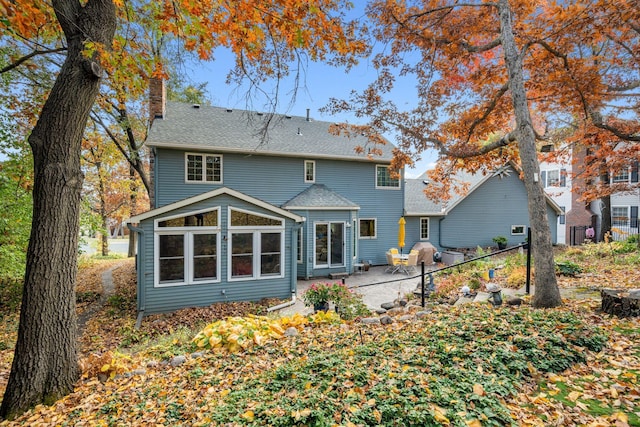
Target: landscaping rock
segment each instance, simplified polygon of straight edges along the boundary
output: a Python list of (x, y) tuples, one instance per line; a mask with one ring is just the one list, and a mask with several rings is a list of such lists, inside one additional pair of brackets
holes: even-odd
[(176, 356), (171, 359), (170, 364), (172, 367), (176, 367), (181, 365), (185, 363), (186, 361), (186, 357), (182, 355), (178, 356)]
[(423, 311), (419, 311), (415, 314), (416, 318), (421, 319), (427, 316), (432, 313), (431, 311), (427, 310)]
[(387, 313), (387, 309), (381, 308), (380, 309), (376, 309), (375, 312), (375, 313), (379, 315)]
[(145, 370), (147, 369), (140, 368), (138, 369), (136, 369), (131, 372), (132, 375), (145, 375), (147, 371)]
[(195, 352), (191, 354), (191, 357), (195, 359), (199, 358), (204, 356), (204, 353), (202, 352)]
[(507, 299), (506, 303), (507, 305), (516, 306), (522, 305), (524, 301), (520, 298), (516, 297), (511, 297)]
[(362, 318), (361, 321), (362, 324), (379, 324), (381, 323), (380, 318), (376, 317), (371, 317), (367, 318)]
[(380, 317), (380, 323), (384, 325), (392, 324), (394, 322), (393, 318), (387, 315)]
[(299, 335), (298, 330), (294, 327), (290, 327), (285, 330), (284, 335), (286, 337), (292, 337), (297, 336)]
[(399, 317), (398, 320), (402, 322), (408, 322), (413, 320), (414, 319), (414, 315), (410, 314), (406, 314)]
[(159, 364), (158, 361), (154, 360), (150, 360), (152, 361), (148, 361), (146, 365), (147, 368), (154, 368), (158, 367)]
[(387, 302), (389, 303), (385, 303), (381, 304), (381, 308), (387, 310), (391, 309), (397, 306), (392, 302)]
[(459, 306), (464, 304), (468, 304), (474, 302), (474, 297), (461, 297), (457, 299), (453, 305), (455, 306)]
[(400, 314), (405, 313), (405, 311), (403, 307), (394, 307), (394, 308), (387, 310), (387, 314), (390, 315), (396, 315)]

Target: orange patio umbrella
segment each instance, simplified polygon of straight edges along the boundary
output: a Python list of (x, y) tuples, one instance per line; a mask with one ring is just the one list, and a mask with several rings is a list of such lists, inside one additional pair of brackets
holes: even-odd
[(405, 220), (402, 216), (398, 222), (399, 226), (398, 233), (398, 245), (400, 249), (401, 255), (402, 253), (402, 249), (405, 245), (405, 225), (406, 221)]

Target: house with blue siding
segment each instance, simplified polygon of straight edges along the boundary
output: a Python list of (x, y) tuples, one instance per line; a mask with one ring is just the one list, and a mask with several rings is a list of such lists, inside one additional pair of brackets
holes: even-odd
[[(261, 299), (267, 297), (289, 299), (295, 291), (297, 278), (327, 277), (339, 273), (350, 274), (362, 260), (383, 265), (386, 250), (397, 243), (397, 223), (403, 213), (404, 195), (403, 171), (396, 175), (389, 169), (393, 154), (391, 144), (376, 147), (375, 156), (365, 149), (370, 143), (365, 136), (349, 137), (332, 134), (329, 130), (333, 123), (314, 120), (310, 117), (281, 116), (273, 118), (261, 113), (164, 101), (164, 85), (153, 82), (151, 97), (151, 113), (154, 118), (146, 143), (151, 152), (153, 184), (152, 210), (128, 219), (129, 228), (139, 235), (137, 248), (138, 310), (141, 315), (218, 302)], [(265, 139), (257, 130), (266, 120), (274, 120)]]
[[(416, 179), (406, 179), (405, 184), (405, 201), (404, 214), (406, 221), (406, 242), (408, 246), (420, 242), (429, 242), (439, 251), (463, 248), (487, 247), (494, 246), (493, 237), (506, 236), (509, 246), (519, 244), (525, 241), (529, 225), (527, 193), (518, 168), (510, 163), (495, 171), (486, 174), (478, 173), (474, 175), (468, 174), (456, 176), (457, 180), (470, 184), (464, 196), (452, 191), (450, 199), (445, 202), (435, 202), (425, 197), (424, 190), (430, 183), (425, 174)], [(553, 242), (557, 233), (557, 218), (563, 211), (549, 196), (546, 196), (546, 208)]]
[[(514, 166), (508, 165), (492, 174), (465, 177), (471, 185), (465, 197), (454, 195), (446, 204), (431, 201), (423, 194), (426, 178), (404, 180), (404, 170), (393, 173), (390, 168), (394, 148), (390, 143), (367, 150), (371, 143), (362, 135), (346, 137), (329, 132), (333, 123), (314, 120), (310, 117), (281, 116), (271, 117), (262, 113), (164, 101), (164, 83), (155, 80), (151, 86), (151, 112), (153, 121), (146, 143), (150, 150), (153, 183), (152, 210), (128, 219), (130, 230), (138, 234), (136, 269), (139, 320), (144, 315), (221, 302), (276, 298), (287, 299), (296, 293), (297, 280), (352, 273), (365, 262), (375, 265), (387, 264), (386, 250), (397, 246), (398, 222), (404, 215), (406, 222), (405, 252), (416, 243), (429, 242), (439, 250), (492, 245), (492, 237), (504, 234), (513, 245), (525, 239), (528, 222), (526, 190)], [(549, 199), (548, 210), (553, 234), (559, 208)], [(256, 130), (266, 125), (271, 120), (267, 137)]]

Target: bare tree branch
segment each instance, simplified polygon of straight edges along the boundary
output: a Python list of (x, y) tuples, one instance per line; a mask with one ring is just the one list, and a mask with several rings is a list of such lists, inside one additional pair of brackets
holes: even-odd
[(22, 57), (1, 69), (0, 70), (0, 74), (10, 71), (16, 68), (25, 62), (34, 57), (40, 55), (44, 55), (52, 53), (57, 53), (68, 50), (65, 46), (60, 48), (44, 50), (36, 50)]

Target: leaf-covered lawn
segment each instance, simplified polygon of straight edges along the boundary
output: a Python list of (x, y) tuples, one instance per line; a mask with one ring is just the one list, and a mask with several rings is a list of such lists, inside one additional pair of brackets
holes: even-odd
[[(114, 271), (117, 293), (96, 319), (89, 323), (82, 341), (84, 374), (75, 392), (50, 407), (39, 406), (16, 421), (2, 425), (138, 425), (401, 426), (449, 425), (454, 426), (528, 425), (535, 426), (640, 426), (640, 319), (618, 319), (598, 312), (599, 302), (591, 300), (567, 300), (561, 309), (534, 310), (527, 306), (492, 308), (487, 304), (453, 307), (436, 305), (424, 319), (384, 326), (353, 323), (331, 324), (299, 323), (299, 335), (283, 338), (231, 354), (226, 351), (199, 351), (191, 341), (206, 323), (220, 318), (260, 312), (260, 306), (236, 305), (184, 311), (177, 314), (146, 319), (140, 332), (133, 329), (135, 314), (131, 308), (133, 267), (128, 264)], [(636, 277), (638, 264), (610, 263), (605, 268), (610, 276)], [(186, 363), (173, 367), (169, 362), (172, 355), (186, 354)], [(576, 278), (562, 278), (563, 286), (582, 282), (587, 271)], [(119, 375), (102, 383), (96, 376), (102, 371)], [(0, 374), (6, 377), (11, 364), (3, 363)], [(2, 352), (3, 359), (9, 358), (10, 349)], [(5, 315), (5, 325), (12, 324)]]

